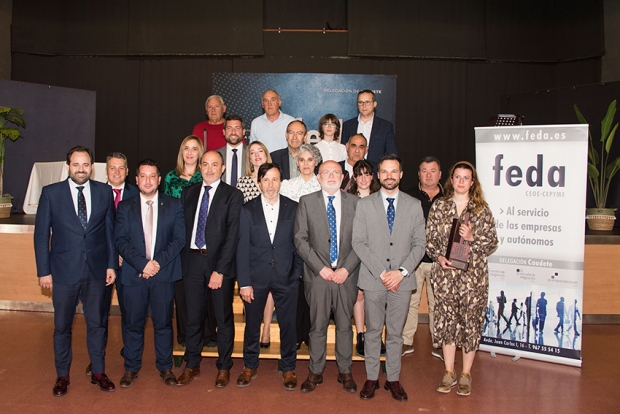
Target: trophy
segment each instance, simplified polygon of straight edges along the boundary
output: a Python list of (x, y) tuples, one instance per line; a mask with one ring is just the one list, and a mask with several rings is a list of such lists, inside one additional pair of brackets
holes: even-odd
[[(460, 236), (459, 231), (462, 222), (456, 217), (453, 221), (450, 233), (446, 255), (445, 257), (450, 261), (452, 267), (465, 271), (468, 270), (470, 250), (470, 246), (465, 243), (464, 239)], [(463, 220), (462, 224), (469, 224), (470, 213), (466, 211), (463, 215)]]

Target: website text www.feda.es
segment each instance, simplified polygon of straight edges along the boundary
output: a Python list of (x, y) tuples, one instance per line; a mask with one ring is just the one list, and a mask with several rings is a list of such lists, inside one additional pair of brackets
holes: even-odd
[(556, 140), (562, 140), (566, 139), (566, 132), (544, 132), (543, 130), (533, 131), (526, 130), (525, 133), (499, 133), (493, 134), (495, 141), (533, 141)]

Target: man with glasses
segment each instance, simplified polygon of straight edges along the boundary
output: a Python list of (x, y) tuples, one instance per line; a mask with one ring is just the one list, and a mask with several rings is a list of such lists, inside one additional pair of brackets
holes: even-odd
[(373, 166), (376, 170), (377, 163), (383, 154), (390, 152), (391, 153), (397, 154), (393, 126), (390, 122), (375, 115), (375, 109), (377, 105), (374, 92), (370, 90), (363, 90), (358, 93), (357, 100), (359, 115), (356, 117), (346, 121), (343, 125), (342, 136), (341, 140), (342, 144), (347, 144), (349, 138), (356, 134), (361, 134), (367, 139), (368, 151), (366, 158)]
[(341, 167), (335, 161), (326, 161), (319, 168), (318, 180), (321, 186), (320, 191), (301, 197), (296, 217), (295, 230), (295, 246), (304, 263), (304, 280), (305, 294), (310, 306), (311, 321), (309, 350), (310, 354), (309, 373), (308, 377), (301, 387), (302, 392), (310, 392), (323, 382), (323, 373), (326, 363), (326, 341), (331, 310), (336, 324), (336, 360), (338, 367), (338, 381), (347, 392), (356, 392), (357, 386), (351, 375), (353, 349), (352, 344), (353, 337), (351, 319), (358, 292), (357, 285), (360, 260), (351, 245), (353, 224), (358, 197), (340, 191), (343, 175)]

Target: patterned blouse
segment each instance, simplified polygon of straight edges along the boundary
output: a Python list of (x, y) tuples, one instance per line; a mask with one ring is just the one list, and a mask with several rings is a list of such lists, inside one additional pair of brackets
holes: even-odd
[(164, 186), (164, 193), (169, 196), (177, 198), (181, 198), (182, 189), (191, 185), (202, 182), (202, 178), (200, 170), (195, 173), (190, 180), (179, 177), (175, 170), (171, 170), (165, 177)]
[(280, 194), (289, 198), (297, 202), (299, 202), (300, 197), (317, 191), (321, 190), (321, 187), (315, 174), (309, 181), (305, 182), (301, 176), (289, 180), (285, 180), (281, 183)]
[(260, 190), (250, 174), (240, 178), (237, 183), (237, 188), (243, 193), (244, 197), (244, 203), (245, 203), (257, 197), (261, 194)]

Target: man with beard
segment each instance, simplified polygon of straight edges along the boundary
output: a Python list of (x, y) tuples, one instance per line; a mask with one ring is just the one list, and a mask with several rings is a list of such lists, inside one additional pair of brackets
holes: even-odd
[(114, 391), (115, 387), (105, 373), (105, 327), (103, 323), (105, 288), (115, 281), (118, 256), (113, 244), (114, 222), (114, 207), (112, 194), (109, 185), (90, 180), (93, 162), (93, 154), (91, 150), (82, 146), (76, 146), (67, 153), (67, 161), (69, 176), (67, 180), (44, 187), (40, 196), (34, 234), (34, 244), (38, 278), (41, 286), (52, 291), (52, 301), (54, 308), (54, 349), (57, 378), (53, 390), (54, 397), (66, 395), (70, 382), (69, 371), (72, 358), (72, 326), (78, 301), (82, 301), (87, 330), (87, 348), (92, 365), (91, 382), (104, 391)]
[(228, 115), (224, 123), (224, 136), (227, 144), (216, 150), (221, 154), (226, 166), (225, 174), (222, 176), (222, 180), (233, 187), (236, 187), (238, 179), (245, 175), (246, 153), (243, 138), (245, 134), (245, 130), (242, 118), (236, 115)]
[(174, 308), (173, 304), (176, 281), (181, 279), (181, 264), (179, 255), (185, 243), (185, 227), (183, 211), (180, 200), (157, 192), (161, 177), (159, 168), (153, 160), (146, 159), (138, 164), (136, 180), (141, 194), (119, 204), (115, 233), (115, 244), (124, 261), (120, 274), (126, 312), (124, 316), (125, 326), (123, 333), (125, 372), (119, 383), (122, 388), (131, 387), (142, 366), (145, 324), (150, 310), (151, 318), (153, 323), (156, 365), (161, 377), (166, 385), (176, 385), (176, 379), (171, 370), (173, 337), (172, 318)]
[(352, 244), (353, 248), (362, 262), (359, 277), (358, 287), (364, 291), (366, 320), (365, 349), (365, 363), (367, 379), (360, 393), (361, 399), (372, 399), (379, 386), (379, 382), (381, 337), (384, 325), (386, 326), (386, 368), (387, 378), (384, 388), (390, 391), (393, 398), (399, 401), (406, 401), (408, 396), (399, 382), (403, 339), (401, 334), (407, 317), (412, 291), (417, 287), (415, 277), (411, 276), (425, 252), (425, 223), (420, 201), (398, 190), (403, 173), (401, 159), (391, 152), (381, 157), (378, 163), (378, 174), (381, 190), (361, 199), (358, 203), (353, 225)]
[(201, 140), (206, 151), (215, 150), (221, 147), (226, 143), (222, 127), (224, 123), (224, 115), (226, 111), (226, 105), (225, 105), (222, 97), (218, 95), (213, 95), (208, 97), (205, 103), (205, 111), (208, 119), (195, 125), (192, 135), (197, 136)]
[(260, 141), (266, 146), (270, 153), (286, 147), (285, 135), (288, 124), (296, 119), (292, 116), (282, 113), (280, 109), (282, 102), (278, 93), (274, 90), (267, 90), (262, 96), (262, 107), (265, 112), (264, 114), (254, 119), (251, 124), (251, 141)]

